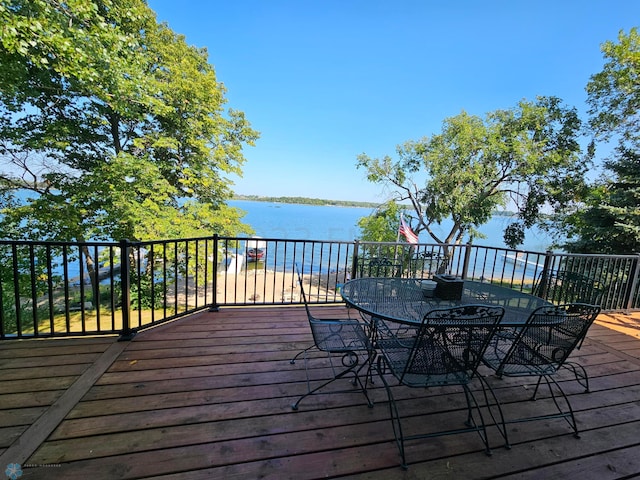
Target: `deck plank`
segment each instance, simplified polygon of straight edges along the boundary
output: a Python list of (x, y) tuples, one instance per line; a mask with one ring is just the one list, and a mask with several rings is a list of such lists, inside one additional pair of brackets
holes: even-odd
[[(36, 340), (30, 349), (28, 341), (0, 343), (0, 372), (7, 372), (7, 381), (0, 384), (0, 432), (7, 440), (0, 444), (0, 455), (5, 455), (40, 419), (49, 431), (26, 462), (50, 467), (25, 468), (23, 478), (106, 479), (154, 478), (158, 480), (227, 478), (302, 479), (328, 477), (362, 479), (419, 478), (557, 478), (579, 474), (582, 480), (617, 478), (640, 474), (640, 450), (636, 436), (640, 421), (640, 341), (629, 317), (621, 319), (629, 334), (608, 328), (614, 320), (609, 315), (591, 329), (587, 342), (572, 356), (589, 370), (592, 393), (584, 393), (568, 370), (557, 377), (571, 398), (582, 436), (576, 440), (563, 420), (509, 425), (511, 451), (503, 448), (494, 426), (489, 428), (494, 445), (492, 458), (483, 454), (482, 444), (475, 434), (440, 437), (413, 443), (408, 446), (409, 472), (401, 471), (388, 414), (386, 395), (378, 380), (370, 392), (376, 406), (368, 409), (361, 393), (347, 393), (307, 398), (296, 412), (289, 406), (306, 389), (304, 363), (289, 364), (289, 359), (312, 341), (303, 309), (296, 307), (260, 308), (229, 308), (192, 315), (138, 334), (132, 342), (121, 342), (123, 350), (102, 367), (106, 370), (83, 383), (83, 393), (66, 405), (69, 413), (56, 419), (50, 410), (103, 354), (113, 340), (95, 339)], [(418, 426), (436, 429), (465, 420), (463, 393), (444, 389), (397, 389), (397, 401), (411, 428)], [(521, 380), (489, 378), (507, 414), (523, 416), (553, 408), (547, 397), (534, 402), (522, 400), (532, 392)], [(314, 379), (331, 375), (325, 358), (315, 355), (310, 365)], [(340, 307), (313, 307), (319, 314), (357, 318), (357, 314)]]

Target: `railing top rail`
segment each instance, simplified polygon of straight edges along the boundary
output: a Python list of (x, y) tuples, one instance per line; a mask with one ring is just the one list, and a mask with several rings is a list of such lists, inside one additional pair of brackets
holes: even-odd
[(473, 248), (484, 249), (489, 249), (494, 250), (503, 251), (533, 255), (538, 255), (543, 256), (551, 252), (547, 251), (543, 252), (539, 251), (518, 249), (514, 249), (507, 247), (499, 247), (486, 245), (476, 244), (466, 244)]
[[(269, 237), (253, 236), (242, 236), (236, 237), (226, 236), (222, 236), (218, 239), (225, 240), (235, 240), (239, 241), (250, 240), (258, 240), (266, 242), (281, 242), (304, 243), (319, 243), (342, 244), (354, 244), (357, 240), (344, 240), (318, 239), (286, 238)], [(361, 244), (364, 242), (360, 242)]]
[(57, 246), (88, 246), (86, 245), (95, 246), (119, 246), (119, 241), (81, 241), (83, 242), (75, 241), (54, 241), (32, 240), (14, 240), (0, 239), (0, 245), (11, 245), (18, 244), (22, 245)]
[(563, 256), (583, 258), (600, 258), (604, 259), (608, 258), (621, 259), (637, 259), (640, 255), (640, 254), (584, 254), (561, 252), (549, 252), (549, 255), (556, 256)]

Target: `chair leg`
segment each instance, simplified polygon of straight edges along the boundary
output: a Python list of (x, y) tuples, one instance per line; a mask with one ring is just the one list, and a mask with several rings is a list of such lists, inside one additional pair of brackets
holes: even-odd
[[(531, 400), (537, 400), (536, 396), (543, 379), (544, 379), (549, 391), (551, 397), (558, 411), (558, 414), (543, 415), (517, 420), (520, 421), (530, 421), (539, 420), (547, 418), (564, 418), (573, 430), (575, 439), (580, 437), (573, 410), (567, 396), (562, 388), (552, 376), (548, 375), (543, 375), (539, 377)], [(560, 400), (567, 406), (565, 411), (560, 404)], [(560, 394), (556, 393), (556, 389)]]
[[(465, 385), (462, 385), (464, 391), (467, 404), (468, 416), (465, 425), (471, 430), (475, 430), (479, 435), (485, 446), (485, 452), (487, 456), (491, 456), (492, 453), (490, 447), (484, 419), (478, 403), (475, 397), (466, 383)], [(479, 425), (474, 419), (473, 414), (474, 407), (477, 412), (479, 417), (480, 423)]]
[[(394, 434), (394, 438), (401, 458), (401, 468), (407, 471), (408, 465), (406, 460), (405, 441), (437, 437), (444, 435), (470, 432), (474, 431), (478, 433), (485, 446), (485, 453), (490, 457), (491, 451), (483, 415), (479, 405), (469, 386), (465, 384), (461, 385), (464, 391), (467, 404), (467, 408), (468, 414), (465, 422), (465, 428), (454, 429), (438, 432), (405, 436), (402, 427), (401, 417), (390, 386), (385, 376), (386, 369), (384, 357), (380, 356), (377, 363), (377, 370), (387, 393), (389, 403), (390, 417)], [(477, 412), (478, 418), (477, 422), (473, 415), (473, 409)]]
[(295, 364), (295, 362), (301, 354), (306, 356), (306, 353), (309, 352), (309, 351), (317, 348), (316, 345), (312, 345), (304, 349), (299, 352), (290, 360), (290, 364)]
[(585, 368), (581, 365), (577, 363), (573, 362), (565, 362), (564, 367), (572, 371), (578, 383), (585, 388), (585, 393), (590, 393), (589, 382), (589, 378)]
[(377, 370), (387, 393), (388, 401), (389, 403), (390, 417), (394, 434), (394, 438), (401, 458), (401, 468), (406, 471), (408, 467), (406, 460), (404, 445), (404, 436), (402, 431), (402, 427), (398, 410), (390, 387), (384, 375), (386, 369), (384, 365), (384, 357), (378, 357), (377, 366)]
[[(504, 440), (504, 445), (506, 449), (511, 449), (511, 446), (509, 442), (505, 419), (501, 405), (493, 389), (486, 379), (482, 375), (477, 375), (477, 377), (480, 381), (483, 389), (483, 393), (485, 401), (485, 404), (493, 422)], [(495, 405), (498, 408), (499, 418), (494, 415), (492, 407)], [(488, 389), (495, 402), (496, 403), (490, 402), (487, 392)]]
[[(580, 438), (573, 410), (567, 396), (561, 387), (553, 377), (545, 376), (550, 393), (555, 405), (559, 412), (559, 416), (565, 419), (574, 431), (574, 438)], [(562, 407), (560, 406), (559, 399), (551, 386), (555, 386), (567, 407), (567, 411), (563, 411)]]
[[(358, 385), (360, 390), (364, 395), (367, 401), (368, 407), (373, 407), (373, 404), (369, 397), (366, 387), (362, 383), (358, 375), (359, 368), (357, 371), (356, 368), (359, 364), (359, 360), (357, 354), (354, 352), (346, 352), (342, 357), (342, 363), (345, 368), (343, 371), (336, 373), (332, 364), (333, 377), (312, 389), (311, 386), (308, 374), (307, 363), (307, 358), (305, 354), (305, 370), (307, 373), (307, 393), (298, 398), (298, 399), (292, 406), (292, 410), (297, 410), (300, 403), (304, 398), (317, 393), (321, 393), (319, 391), (334, 381), (342, 378), (351, 373), (354, 375), (353, 385)], [(341, 393), (352, 392), (350, 391), (341, 391), (332, 393)], [(330, 352), (328, 357), (331, 358)], [(306, 352), (308, 349), (302, 352)]]
[(367, 360), (359, 367), (357, 371), (357, 375), (359, 376), (361, 371), (366, 367), (368, 367), (366, 372), (365, 381), (365, 390), (369, 382), (373, 385), (375, 384), (373, 377), (373, 371), (375, 361), (377, 357), (377, 352), (373, 349), (367, 353)]

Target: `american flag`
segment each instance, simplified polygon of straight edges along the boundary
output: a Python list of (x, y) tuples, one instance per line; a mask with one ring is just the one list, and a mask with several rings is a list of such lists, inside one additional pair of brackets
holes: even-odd
[(400, 220), (399, 233), (403, 235), (406, 239), (408, 243), (417, 244), (419, 240), (418, 237), (405, 222), (403, 217), (401, 214)]

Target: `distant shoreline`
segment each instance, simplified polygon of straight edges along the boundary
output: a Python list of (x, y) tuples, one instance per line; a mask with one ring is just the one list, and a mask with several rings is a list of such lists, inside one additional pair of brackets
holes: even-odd
[(370, 202), (347, 201), (337, 200), (333, 200), (299, 197), (269, 197), (253, 195), (241, 195), (237, 194), (233, 196), (232, 200), (242, 200), (268, 202), (290, 204), (299, 204), (323, 206), (361, 207), (370, 208), (376, 208), (381, 204)]
[[(235, 194), (231, 200), (240, 200), (266, 202), (289, 204), (299, 204), (321, 206), (330, 206), (353, 207), (371, 208), (375, 209), (379, 207), (380, 203), (368, 202), (334, 200), (300, 197), (272, 197), (253, 195), (247, 195)], [(507, 211), (494, 211), (492, 215), (499, 216), (511, 216), (515, 215), (515, 212)]]

